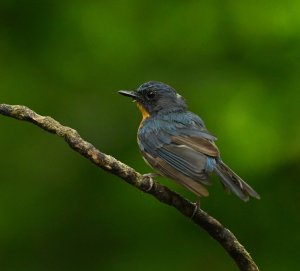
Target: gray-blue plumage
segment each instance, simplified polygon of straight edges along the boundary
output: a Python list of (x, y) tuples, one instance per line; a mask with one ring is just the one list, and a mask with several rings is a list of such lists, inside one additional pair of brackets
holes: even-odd
[(193, 180), (207, 185), (211, 184), (208, 176), (214, 169), (216, 163), (214, 158), (206, 155), (182, 144), (175, 143), (176, 138), (183, 138), (188, 137), (203, 138), (213, 141), (217, 139), (207, 131), (202, 120), (196, 115), (190, 112), (164, 112), (164, 115), (159, 114), (145, 120), (140, 128), (138, 132), (138, 142), (141, 152), (153, 158), (160, 158), (176, 170), (180, 172)]
[(249, 195), (259, 199), (259, 195), (221, 160), (219, 151), (214, 142), (216, 139), (206, 128), (201, 118), (188, 110), (184, 99), (171, 87), (163, 83), (150, 81), (142, 85), (135, 91), (120, 91), (121, 94), (132, 97), (137, 103), (143, 114), (143, 120), (138, 131), (138, 144), (145, 160), (156, 170), (161, 174), (174, 180), (181, 184), (199, 196), (207, 196), (208, 192), (204, 185), (211, 185), (209, 175), (214, 171), (220, 178), (222, 183), (226, 189), (232, 192), (245, 201), (249, 199)]

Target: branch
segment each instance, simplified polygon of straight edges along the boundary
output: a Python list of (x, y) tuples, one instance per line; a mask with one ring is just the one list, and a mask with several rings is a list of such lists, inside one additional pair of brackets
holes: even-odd
[(219, 242), (234, 260), (241, 271), (258, 271), (258, 268), (248, 252), (239, 242), (235, 236), (218, 221), (199, 208), (195, 209), (195, 204), (189, 201), (156, 181), (142, 175), (130, 167), (111, 156), (101, 152), (88, 142), (82, 139), (77, 131), (69, 127), (64, 126), (52, 118), (47, 116), (41, 116), (25, 106), (15, 105), (0, 104), (0, 114), (20, 120), (28, 121), (34, 124), (48, 132), (55, 134), (63, 138), (68, 143), (71, 148), (82, 155), (101, 168), (121, 178), (128, 183), (142, 191), (153, 196), (161, 202), (174, 207), (185, 216), (192, 219), (194, 223), (201, 227), (209, 233), (209, 235)]

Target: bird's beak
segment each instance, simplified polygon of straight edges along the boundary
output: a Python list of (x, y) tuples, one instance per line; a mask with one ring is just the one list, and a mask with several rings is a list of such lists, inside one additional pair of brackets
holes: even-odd
[(138, 96), (136, 92), (134, 91), (133, 91), (122, 90), (118, 91), (118, 93), (125, 96), (130, 97), (134, 99), (138, 98)]

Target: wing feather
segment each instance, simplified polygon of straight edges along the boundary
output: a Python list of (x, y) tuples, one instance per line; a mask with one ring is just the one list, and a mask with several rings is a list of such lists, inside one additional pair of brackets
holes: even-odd
[(169, 121), (156, 118), (146, 120), (145, 124), (140, 128), (138, 136), (140, 148), (144, 156), (151, 166), (158, 170), (164, 175), (175, 180), (194, 192), (199, 195), (207, 195), (208, 193), (202, 184), (207, 185), (211, 184), (208, 174), (212, 171), (208, 160), (213, 160), (214, 157), (219, 157), (219, 151), (213, 141), (217, 139), (208, 132), (202, 124), (196, 121), (192, 121), (188, 118), (185, 123), (181, 115), (178, 120)]
[(148, 154), (144, 154), (144, 155), (146, 159), (152, 167), (156, 168), (161, 174), (176, 181), (178, 183), (182, 185), (195, 194), (199, 196), (208, 196), (209, 194), (208, 190), (200, 183), (192, 179), (181, 173), (176, 170), (165, 161), (165, 160), (158, 157), (152, 157), (152, 156)]
[(220, 154), (218, 149), (214, 142), (205, 138), (196, 137), (182, 136), (178, 136), (178, 135), (172, 137), (172, 141), (176, 144), (182, 144), (187, 146), (194, 150), (207, 155), (214, 157), (219, 157)]

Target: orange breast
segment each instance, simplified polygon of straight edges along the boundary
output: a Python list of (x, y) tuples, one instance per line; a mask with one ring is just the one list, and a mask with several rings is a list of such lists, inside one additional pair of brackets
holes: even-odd
[(137, 101), (137, 106), (141, 112), (142, 114), (142, 120), (139, 127), (141, 127), (142, 124), (144, 120), (148, 118), (150, 115), (148, 111), (139, 103)]

